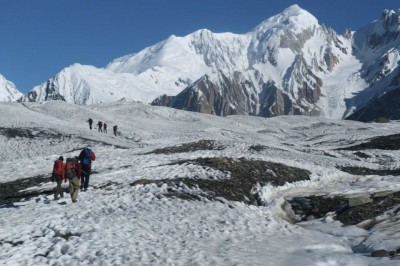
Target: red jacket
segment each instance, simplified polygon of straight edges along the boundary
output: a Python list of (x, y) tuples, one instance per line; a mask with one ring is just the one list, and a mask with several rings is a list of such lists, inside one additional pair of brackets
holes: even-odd
[[(79, 155), (79, 159), (81, 165), (82, 164), (83, 156), (83, 148)], [(91, 161), (95, 161), (96, 159), (95, 153), (92, 151), (91, 152)], [(91, 164), (89, 164), (89, 167), (91, 167)]]
[(53, 167), (52, 178), (54, 178), (56, 176), (60, 176), (63, 181), (65, 178), (65, 163), (62, 163), (64, 162), (63, 161), (59, 160), (59, 159), (55, 161), (54, 164), (59, 164), (61, 168), (61, 169), (58, 170), (62, 173), (60, 174), (55, 173), (56, 169), (54, 168)]

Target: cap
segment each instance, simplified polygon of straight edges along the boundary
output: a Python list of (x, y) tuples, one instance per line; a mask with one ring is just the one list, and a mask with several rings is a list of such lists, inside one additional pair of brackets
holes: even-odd
[(62, 155), (61, 157), (60, 155), (59, 160), (63, 161), (64, 159)]

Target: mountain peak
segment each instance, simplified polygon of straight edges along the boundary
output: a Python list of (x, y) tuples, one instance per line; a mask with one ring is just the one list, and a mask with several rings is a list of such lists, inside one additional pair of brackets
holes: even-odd
[(4, 76), (0, 74), (0, 101), (14, 101), (18, 99), (18, 98), (22, 96), (22, 93), (18, 91), (18, 90), (14, 84), (10, 81), (7, 80)]
[(397, 12), (393, 10), (384, 10), (382, 16), (383, 26), (385, 30), (392, 31), (398, 31), (400, 28), (400, 8)]
[(284, 10), (280, 13), (264, 21), (256, 27), (256, 32), (264, 32), (270, 29), (276, 28), (286, 30), (300, 31), (304, 29), (319, 25), (317, 20), (312, 14), (305, 10), (301, 8), (296, 4), (289, 7)]
[(213, 36), (213, 32), (212, 32), (209, 30), (205, 28), (198, 30), (194, 32), (191, 34), (190, 35), (203, 38), (205, 37), (209, 38), (212, 34)]
[(303, 11), (306, 11), (301, 8), (300, 7), (299, 5), (295, 4), (285, 9), (283, 12), (284, 13), (290, 14), (295, 16), (299, 14)]

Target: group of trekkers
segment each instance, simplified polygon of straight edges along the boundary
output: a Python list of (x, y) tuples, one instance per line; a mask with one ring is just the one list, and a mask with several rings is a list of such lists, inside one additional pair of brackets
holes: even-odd
[[(69, 181), (69, 190), (71, 197), (73, 203), (77, 202), (78, 198), (78, 191), (87, 191), (89, 184), (89, 180), (91, 172), (92, 161), (95, 161), (96, 157), (94, 152), (91, 150), (91, 146), (88, 145), (82, 149), (79, 155), (72, 158), (67, 158), (64, 164), (64, 157), (60, 156), (54, 163), (51, 177), (51, 181), (57, 183), (54, 195), (54, 201), (64, 197), (64, 192), (62, 186), (62, 182), (67, 183), (65, 182)], [(97, 126), (99, 132), (107, 133), (107, 124), (102, 122), (103, 121), (98, 121)], [(92, 131), (93, 119), (89, 118), (87, 121), (89, 124), (90, 131), (91, 129)], [(117, 125), (113, 125), (113, 134), (117, 137)]]
[(79, 155), (75, 157), (71, 158), (67, 158), (65, 164), (63, 156), (61, 156), (54, 162), (53, 171), (51, 177), (51, 181), (57, 183), (57, 185), (54, 196), (54, 200), (58, 200), (60, 195), (62, 199), (64, 196), (64, 192), (62, 186), (62, 182), (65, 182), (69, 181), (69, 189), (71, 197), (73, 203), (77, 202), (78, 198), (78, 194), (79, 190), (83, 191), (87, 191), (89, 184), (89, 180), (91, 172), (92, 163), (96, 158), (95, 153), (91, 150), (91, 146), (89, 145), (82, 149)]
[[(97, 126), (98, 132), (102, 132), (107, 133), (107, 125), (104, 121), (104, 124), (102, 121), (98, 121)], [(86, 122), (90, 123), (89, 124), (89, 127), (91, 131), (92, 129), (93, 119), (89, 118)], [(116, 137), (117, 135), (117, 125), (114, 125), (113, 128), (113, 133)]]

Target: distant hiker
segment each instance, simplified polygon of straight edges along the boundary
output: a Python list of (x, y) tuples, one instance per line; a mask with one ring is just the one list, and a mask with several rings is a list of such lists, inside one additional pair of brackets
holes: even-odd
[(117, 125), (114, 125), (113, 128), (113, 132), (116, 137), (117, 135)]
[(107, 125), (104, 121), (103, 129), (104, 127), (104, 133), (107, 133)]
[(68, 158), (66, 159), (65, 174), (67, 180), (68, 178), (69, 182), (69, 186), (71, 198), (73, 203), (76, 203), (78, 198), (78, 194), (80, 187), (81, 167), (81, 165), (78, 160), (78, 156), (73, 158)]
[(87, 145), (80, 153), (79, 156), (79, 160), (81, 164), (81, 180), (80, 189), (86, 191), (87, 191), (88, 186), (89, 184), (89, 180), (91, 172), (91, 166), (92, 161), (95, 161), (96, 157), (94, 152), (90, 149), (91, 145)]
[(102, 123), (102, 121), (98, 121), (97, 127), (98, 125), (98, 131), (101, 132), (102, 132), (103, 121)]
[(90, 117), (87, 121), (89, 124), (90, 130), (92, 130), (92, 127), (93, 121)]
[(57, 185), (54, 196), (54, 200), (58, 200), (59, 198), (59, 194), (62, 198), (63, 196), (62, 182), (64, 179), (66, 183), (65, 174), (65, 165), (63, 162), (64, 159), (63, 156), (60, 156), (54, 163), (52, 175), (51, 180), (52, 182), (56, 181), (57, 183)]

